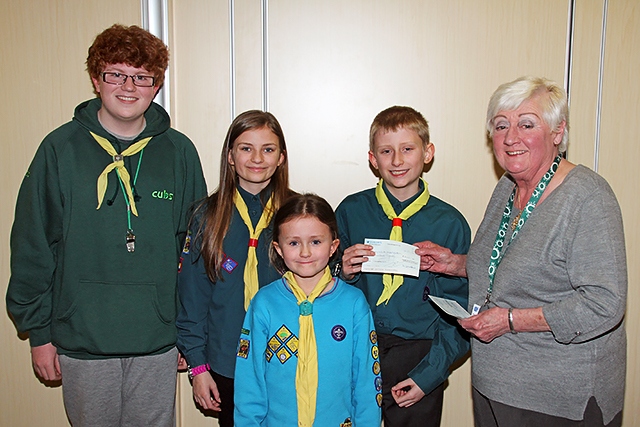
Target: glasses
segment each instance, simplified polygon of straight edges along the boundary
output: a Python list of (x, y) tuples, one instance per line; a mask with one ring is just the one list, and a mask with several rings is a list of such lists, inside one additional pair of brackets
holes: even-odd
[(131, 78), (134, 85), (140, 87), (150, 87), (154, 86), (155, 78), (151, 76), (145, 75), (127, 75), (122, 73), (116, 72), (102, 72), (102, 78), (105, 83), (116, 85), (124, 85), (129, 77)]

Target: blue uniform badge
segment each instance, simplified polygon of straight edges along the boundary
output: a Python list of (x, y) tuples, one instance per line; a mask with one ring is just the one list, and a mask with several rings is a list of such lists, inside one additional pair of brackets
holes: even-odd
[(237, 267), (238, 263), (231, 258), (225, 255), (224, 253), (224, 259), (222, 263), (222, 268), (228, 272), (228, 273), (232, 273), (235, 268)]
[(344, 422), (340, 424), (340, 427), (352, 427), (352, 423), (350, 419), (351, 418), (346, 418)]
[(247, 359), (248, 357), (250, 346), (250, 340), (241, 338), (239, 341), (237, 356), (241, 358)]
[(374, 386), (377, 392), (382, 390), (382, 378), (379, 376), (377, 376), (374, 381)]
[(430, 294), (430, 289), (428, 285), (426, 285), (423, 291), (423, 301), (427, 301)]
[(337, 325), (332, 328), (331, 333), (331, 337), (332, 335), (333, 339), (339, 342), (345, 339), (345, 338), (347, 334), (346, 329), (341, 325)]

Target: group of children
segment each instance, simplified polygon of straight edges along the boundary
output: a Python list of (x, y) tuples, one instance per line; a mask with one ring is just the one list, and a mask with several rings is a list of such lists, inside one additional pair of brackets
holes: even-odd
[[(177, 166), (186, 165), (191, 174), (190, 183), (165, 183), (173, 196), (165, 220), (174, 219), (175, 225), (159, 218), (155, 234), (182, 240), (178, 279), (177, 346), (188, 365), (196, 405), (219, 412), (219, 426), (378, 426), (383, 418), (386, 427), (436, 426), (440, 424), (444, 384), (452, 364), (467, 353), (470, 343), (455, 321), (440, 313), (429, 300), (429, 295), (453, 299), (467, 307), (467, 280), (421, 271), (419, 277), (361, 272), (362, 265), (375, 254), (364, 238), (401, 240), (413, 244), (427, 239), (462, 255), (468, 251), (471, 231), (460, 212), (430, 194), (422, 172), (435, 153), (425, 118), (412, 108), (395, 106), (378, 113), (371, 126), (369, 160), (380, 176), (377, 187), (348, 196), (335, 210), (319, 195), (297, 194), (289, 188), (287, 152), (283, 131), (273, 114), (255, 110), (242, 113), (232, 121), (222, 148), (219, 186), (209, 197), (202, 197), (202, 172), (190, 154), (193, 144), (181, 142), (177, 131), (164, 129), (169, 146), (177, 152), (154, 172), (178, 180), (188, 175)], [(101, 99), (90, 102), (93, 125), (83, 127), (76, 124), (53, 145), (53, 154), (38, 154), (44, 163), (71, 151), (76, 135), (86, 133), (79, 154), (88, 159), (87, 149), (111, 154), (118, 176), (103, 172), (110, 191), (123, 191), (122, 200), (115, 195), (107, 201), (126, 209), (104, 236), (89, 247), (80, 241), (75, 264), (96, 248), (105, 248), (99, 262), (119, 262), (115, 275), (137, 270), (142, 259), (162, 252), (171, 255), (173, 243), (150, 242), (144, 220), (160, 215), (144, 196), (151, 171), (141, 162), (161, 154), (154, 139), (143, 143), (151, 124), (150, 105), (166, 68), (152, 69), (148, 56), (131, 60), (129, 49), (116, 49), (92, 79)], [(37, 373), (46, 380), (73, 376), (58, 365), (58, 353), (80, 360), (85, 377), (77, 388), (89, 390), (94, 359), (154, 357), (165, 353), (168, 344), (136, 350), (116, 345), (116, 339), (89, 349), (57, 332), (78, 310), (71, 296), (59, 299), (65, 278), (60, 262), (78, 215), (86, 228), (103, 209), (72, 211), (70, 194), (89, 193), (79, 177), (93, 165), (86, 164), (78, 173), (74, 188), (62, 184), (59, 210), (60, 226), (44, 221), (53, 231), (32, 230), (43, 251), (55, 249), (42, 290), (57, 311), (42, 325), (32, 321), (41, 307), (24, 309), (38, 294), (14, 271), (20, 258), (12, 259), (12, 279), (6, 300), (20, 330), (32, 331), (32, 347), (46, 345), (46, 356), (33, 358)], [(134, 337), (144, 341), (142, 327), (163, 334), (163, 327), (173, 326), (173, 313), (154, 296), (159, 323), (129, 324), (129, 313), (122, 311), (119, 319), (102, 320), (104, 329), (129, 327), (120, 338)], [(70, 174), (75, 166), (55, 170), (56, 176), (39, 179), (37, 186), (49, 190), (50, 183)], [(142, 272), (128, 282), (143, 304), (146, 293)], [(69, 415), (75, 426), (98, 416), (82, 407)], [(54, 196), (45, 196), (30, 217), (21, 217), (24, 224), (42, 214)], [(115, 280), (94, 285), (105, 299), (116, 288)], [(20, 254), (21, 227), (14, 225), (11, 250)], [(34, 179), (26, 176), (20, 198), (27, 197)], [(99, 322), (86, 310), (76, 324)], [(76, 278), (81, 286), (96, 274), (87, 270)], [(34, 208), (19, 201), (16, 217)], [(123, 225), (122, 235), (114, 239), (110, 234), (115, 225)], [(121, 27), (118, 37), (129, 36), (134, 27)], [(159, 417), (139, 425), (164, 425)], [(150, 379), (155, 380), (167, 372), (156, 369)], [(51, 335), (33, 333), (40, 329), (51, 329)], [(65, 406), (75, 406), (65, 391)]]
[[(182, 255), (179, 281), (178, 348), (186, 358), (193, 383), (193, 398), (200, 407), (219, 411), (220, 426), (369, 426), (379, 425), (381, 406), (386, 426), (440, 425), (444, 384), (452, 364), (467, 352), (470, 344), (455, 322), (436, 311), (428, 299), (429, 295), (453, 299), (467, 306), (467, 280), (424, 272), (417, 277), (361, 273), (362, 264), (375, 254), (364, 238), (390, 239), (393, 227), (401, 230), (400, 240), (411, 243), (428, 240), (450, 248), (455, 253), (465, 254), (470, 244), (470, 230), (463, 216), (454, 208), (428, 193), (427, 183), (420, 177), (435, 153), (425, 118), (412, 108), (394, 106), (383, 111), (372, 121), (369, 160), (381, 176), (377, 187), (347, 197), (334, 212), (323, 198), (309, 194), (293, 194), (287, 183), (287, 151), (281, 127), (272, 114), (255, 110), (241, 113), (230, 126), (221, 155), (220, 187), (197, 207)], [(333, 278), (329, 265), (341, 251), (341, 272)]]

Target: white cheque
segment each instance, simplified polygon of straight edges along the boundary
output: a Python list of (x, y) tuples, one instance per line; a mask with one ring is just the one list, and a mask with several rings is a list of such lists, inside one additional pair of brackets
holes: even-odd
[(364, 243), (372, 246), (376, 256), (369, 257), (368, 261), (362, 264), (362, 272), (369, 273), (381, 273), (406, 275), (419, 277), (420, 257), (415, 253), (416, 247), (410, 244), (397, 241), (381, 239), (372, 239), (366, 238)]
[(429, 298), (441, 308), (445, 312), (450, 315), (459, 319), (462, 319), (470, 317), (470, 315), (457, 301), (438, 297), (433, 296), (429, 294)]

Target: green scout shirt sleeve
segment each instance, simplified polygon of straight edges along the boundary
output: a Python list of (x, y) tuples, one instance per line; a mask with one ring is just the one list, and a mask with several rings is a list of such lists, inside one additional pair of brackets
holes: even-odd
[(57, 247), (62, 238), (62, 221), (63, 199), (59, 185), (57, 155), (52, 145), (45, 140), (39, 148), (22, 182), (16, 205), (15, 218), (10, 238), (11, 256), (11, 275), (6, 297), (7, 308), (13, 317), (20, 332), (29, 332), (30, 346), (39, 346), (51, 342), (50, 328), (52, 311), (52, 289), (55, 278)]
[[(457, 324), (456, 319), (444, 314), (439, 318), (437, 331), (433, 340), (431, 349), (422, 361), (409, 373), (409, 377), (413, 379), (425, 394), (429, 393), (447, 379), (450, 373), (449, 369), (454, 362), (464, 356), (470, 349), (468, 334)], [(468, 279), (441, 275), (431, 275), (436, 285), (431, 287), (439, 297), (456, 300), (462, 307), (467, 307), (468, 301)], [(459, 229), (451, 229), (444, 246), (449, 247), (454, 254), (467, 254), (471, 241), (470, 229), (466, 223), (459, 223)]]

